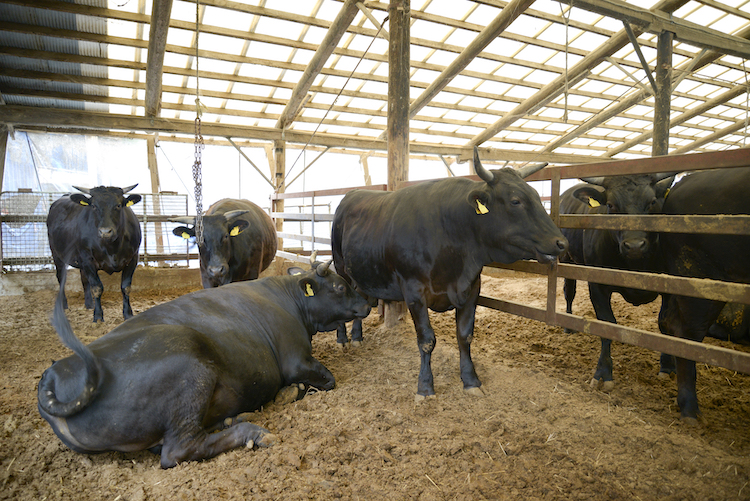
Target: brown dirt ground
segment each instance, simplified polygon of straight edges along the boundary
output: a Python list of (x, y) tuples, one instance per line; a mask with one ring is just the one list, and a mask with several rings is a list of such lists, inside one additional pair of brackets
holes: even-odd
[[(614, 345), (616, 387), (610, 394), (592, 390), (588, 385), (599, 351), (599, 338), (581, 334), (565, 334), (561, 329), (479, 307), (472, 353), (486, 396), (480, 399), (463, 393), (460, 381), (453, 312), (431, 316), (439, 340), (432, 360), (437, 398), (414, 405), (419, 358), (411, 321), (387, 331), (373, 313), (365, 322), (366, 343), (356, 351), (338, 352), (333, 333), (318, 333), (313, 342), (314, 354), (337, 377), (337, 387), (285, 406), (269, 405), (254, 420), (281, 438), (273, 448), (258, 450), (239, 449), (206, 461), (183, 464), (169, 470), (160, 470), (158, 457), (148, 452), (83, 455), (68, 450), (36, 410), (36, 384), (52, 360), (67, 356), (48, 321), (55, 290), (0, 298), (0, 338), (6, 354), (2, 359), (0, 403), (0, 499), (36, 500), (83, 499), (122, 501), (162, 500), (327, 499), (378, 500), (384, 499), (461, 500), (501, 499), (722, 500), (750, 498), (750, 377), (701, 364), (698, 383), (704, 421), (697, 427), (680, 423), (674, 381), (657, 379), (658, 355), (647, 350), (622, 344)], [(93, 324), (81, 294), (69, 293), (69, 316), (78, 335), (87, 343), (106, 333), (121, 321), (119, 293), (104, 293), (105, 324)], [(546, 278), (485, 278), (482, 293), (543, 307)], [(616, 297), (615, 311), (622, 324), (653, 330), (659, 302), (635, 308)], [(132, 299), (135, 313), (190, 291), (177, 289), (134, 293)], [(576, 313), (594, 316), (583, 283), (574, 306)]]

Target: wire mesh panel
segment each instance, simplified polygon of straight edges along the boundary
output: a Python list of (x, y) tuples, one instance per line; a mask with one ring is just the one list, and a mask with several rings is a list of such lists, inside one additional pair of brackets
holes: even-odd
[[(46, 222), (48, 211), (53, 202), (66, 194), (59, 192), (34, 192), (24, 190), (16, 192), (0, 192), (0, 265), (3, 271), (37, 271), (54, 269), (47, 233)], [(172, 235), (171, 230), (175, 223), (167, 223), (170, 218), (187, 215), (187, 195), (174, 193), (160, 193), (158, 194), (142, 194), (142, 201), (132, 207), (140, 222), (143, 235), (140, 250), (140, 261), (146, 264), (163, 263), (174, 265), (186, 264), (188, 257), (188, 247), (183, 239)]]

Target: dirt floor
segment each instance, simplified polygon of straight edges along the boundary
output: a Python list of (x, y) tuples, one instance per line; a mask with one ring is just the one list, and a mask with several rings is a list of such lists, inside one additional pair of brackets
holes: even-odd
[[(270, 405), (256, 414), (255, 422), (277, 434), (281, 441), (267, 450), (238, 449), (203, 462), (183, 464), (169, 470), (160, 469), (158, 457), (148, 452), (81, 455), (64, 446), (36, 411), (36, 384), (51, 361), (71, 354), (59, 342), (48, 321), (55, 290), (0, 298), (0, 341), (5, 353), (0, 364), (0, 437), (0, 499), (34, 500), (81, 499), (121, 501), (166, 500), (325, 499), (378, 500), (387, 499), (454, 500), (510, 499), (707, 500), (750, 499), (750, 377), (701, 364), (697, 383), (704, 418), (699, 426), (687, 426), (679, 421), (675, 381), (658, 379), (658, 354), (628, 345), (614, 344), (616, 388), (609, 394), (588, 387), (599, 352), (599, 339), (583, 334), (565, 334), (561, 329), (479, 307), (472, 353), (486, 396), (481, 398), (464, 394), (459, 376), (453, 312), (431, 316), (439, 340), (432, 361), (437, 398), (414, 405), (419, 359), (412, 322), (387, 330), (372, 313), (365, 322), (365, 345), (343, 353), (336, 348), (334, 333), (318, 333), (313, 342), (314, 354), (338, 379), (335, 390), (307, 395), (304, 399), (285, 406)], [(104, 297), (105, 324), (94, 324), (80, 293), (69, 294), (69, 317), (83, 342), (91, 342), (121, 322), (121, 295), (107, 290)], [(482, 293), (543, 307), (546, 278), (485, 278)], [(659, 302), (635, 308), (616, 297), (615, 312), (621, 323), (654, 331)], [(131, 300), (136, 313), (190, 291), (190, 288), (134, 293)], [(576, 313), (594, 317), (583, 283), (574, 307)]]

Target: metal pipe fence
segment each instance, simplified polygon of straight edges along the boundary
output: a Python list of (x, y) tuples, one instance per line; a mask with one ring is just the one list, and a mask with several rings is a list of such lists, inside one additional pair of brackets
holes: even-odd
[[(22, 190), (15, 192), (0, 192), (0, 267), (3, 272), (55, 270), (47, 236), (46, 220), (49, 209), (54, 201), (67, 194), (62, 192), (33, 192), (29, 190)], [(142, 201), (131, 207), (141, 223), (142, 237), (140, 252), (140, 262), (147, 265), (159, 264), (180, 265), (189, 265), (189, 259), (197, 257), (189, 253), (189, 247), (182, 238), (176, 237), (171, 233), (171, 225), (167, 223), (170, 218), (187, 215), (188, 205), (187, 194), (166, 193), (142, 194)]]

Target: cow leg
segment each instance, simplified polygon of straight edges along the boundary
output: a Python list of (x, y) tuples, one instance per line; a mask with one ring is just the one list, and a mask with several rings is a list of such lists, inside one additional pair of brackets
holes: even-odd
[(420, 355), (420, 370), (418, 378), (418, 389), (416, 398), (418, 402), (426, 397), (435, 395), (433, 377), (431, 369), (431, 354), (434, 349), (436, 342), (434, 331), (430, 323), (428, 313), (428, 308), (420, 301), (407, 302), (407, 303), (413, 319), (417, 335), (417, 339)]
[[(717, 318), (725, 303), (710, 300), (677, 296), (671, 296), (665, 311), (660, 312), (660, 329), (663, 333), (698, 342), (702, 342), (709, 328)], [(676, 356), (677, 381), (678, 391), (677, 402), (681, 412), (681, 418), (687, 422), (696, 422), (697, 418), (700, 413), (697, 397), (696, 386), (696, 363)], [(664, 303), (661, 310), (665, 310)]]
[[(56, 276), (59, 284), (61, 284), (63, 274), (67, 272), (67, 264), (61, 260), (57, 256), (53, 256), (53, 260), (56, 268)], [(62, 300), (64, 309), (68, 309), (67, 299), (65, 293), (64, 289), (65, 288), (61, 287), (60, 294), (62, 294)]]
[[(569, 279), (565, 278), (564, 283), (563, 290), (566, 303), (566, 313), (572, 314), (572, 304), (576, 295), (577, 281), (573, 279)], [(576, 332), (571, 329), (565, 327), (564, 332), (569, 333)]]
[(82, 270), (80, 270), (80, 274), (82, 286), (84, 293), (84, 304), (86, 309), (94, 309), (94, 303), (89, 282), (86, 273)]
[[(609, 391), (614, 388), (613, 375), (613, 363), (611, 355), (611, 339), (601, 338), (601, 348), (600, 355), (594, 375), (590, 383), (592, 387), (597, 387), (601, 385), (603, 391)], [(589, 283), (589, 288), (590, 298), (596, 314), (597, 319), (612, 323), (617, 323), (612, 310), (611, 303), (611, 297), (612, 291), (600, 284)]]
[(196, 461), (211, 458), (221, 453), (244, 445), (251, 447), (255, 444), (266, 448), (271, 445), (278, 439), (266, 429), (248, 422), (240, 422), (228, 428), (214, 433), (209, 433), (196, 425), (192, 433), (188, 434), (181, 433), (179, 437), (175, 436), (165, 436), (161, 451), (161, 467), (167, 469), (185, 461)]
[(346, 325), (343, 321), (337, 326), (337, 343), (342, 350), (346, 348), (349, 342)]
[(482, 384), (477, 375), (475, 369), (471, 356), (470, 347), (473, 337), (476, 305), (479, 289), (477, 283), (476, 292), (476, 296), (461, 308), (456, 308), (456, 331), (460, 357), (460, 368), (461, 378), (464, 384), (464, 390), (473, 395), (480, 396), (484, 394), (480, 388)]
[(301, 383), (308, 387), (313, 387), (317, 389), (326, 391), (335, 388), (335, 379), (331, 372), (321, 363), (311, 355), (287, 353), (286, 359), (290, 362), (282, 367), (282, 372), (286, 385)]
[[(95, 324), (99, 320), (103, 321), (103, 312), (101, 304), (101, 296), (103, 292), (103, 285), (98, 275), (97, 269), (93, 265), (87, 263), (86, 265), (82, 265), (80, 269), (83, 284), (87, 283), (94, 303), (94, 315), (93, 320)], [(85, 283), (84, 280), (84, 274), (85, 276)]]
[[(672, 374), (676, 374), (676, 359), (674, 355), (663, 353), (660, 356), (660, 369), (658, 375), (661, 378), (671, 378)], [(669, 303), (670, 296), (666, 294), (662, 296), (662, 306), (660, 309), (658, 320), (658, 325), (661, 327), (666, 310), (665, 306)]]
[(351, 334), (351, 342), (353, 347), (357, 347), (360, 346), (363, 340), (362, 325), (362, 320), (358, 318), (352, 321)]
[(123, 298), (123, 318), (127, 320), (133, 316), (133, 314), (130, 302), (130, 293), (133, 275), (138, 263), (137, 257), (134, 257), (123, 270), (121, 276), (121, 290)]

